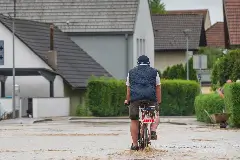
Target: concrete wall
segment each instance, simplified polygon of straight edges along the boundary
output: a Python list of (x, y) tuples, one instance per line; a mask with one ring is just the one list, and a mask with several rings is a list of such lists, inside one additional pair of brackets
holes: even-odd
[(161, 71), (162, 73), (168, 66), (172, 66), (178, 64), (185, 64), (186, 60), (185, 59), (185, 52), (177, 51), (175, 52), (156, 52), (155, 55), (155, 68)]
[[(21, 91), (21, 96), (24, 97), (49, 97), (50, 92), (49, 83), (44, 77), (40, 76), (28, 76), (24, 77), (16, 77), (16, 84), (20, 85)], [(15, 38), (15, 64), (16, 68), (42, 68), (51, 69), (47, 64), (28, 48), (22, 41), (17, 38)], [(0, 66), (0, 68), (12, 68), (12, 33), (4, 26), (0, 23), (0, 40), (4, 40), (5, 55), (4, 60), (5, 60), (5, 64)], [(63, 79), (61, 77), (57, 76), (54, 83), (54, 96), (59, 97), (63, 97), (64, 95)], [(6, 83), (6, 92), (5, 96), (11, 96), (12, 94), (12, 77), (8, 77)]]
[(70, 99), (68, 98), (33, 98), (33, 118), (53, 117), (68, 116), (69, 116), (70, 106)]
[(148, 1), (146, 0), (141, 0), (139, 5), (137, 19), (136, 19), (134, 36), (133, 39), (134, 52), (133, 57), (134, 57), (133, 61), (134, 67), (137, 63), (137, 59), (138, 55), (137, 50), (137, 39), (145, 39), (145, 51), (146, 55), (150, 58), (151, 66), (154, 66), (154, 35), (152, 23), (151, 16), (149, 8)]
[[(116, 78), (121, 79), (125, 79), (127, 75), (127, 70), (133, 66), (132, 62), (133, 56), (133, 38), (130, 34), (127, 40), (125, 36), (126, 35), (115, 35), (103, 36), (94, 35), (92, 36), (71, 36), (71, 39), (77, 44), (84, 50), (100, 64), (111, 74)], [(127, 53), (127, 45), (128, 47), (128, 56)], [(129, 66), (128, 68), (126, 67)]]

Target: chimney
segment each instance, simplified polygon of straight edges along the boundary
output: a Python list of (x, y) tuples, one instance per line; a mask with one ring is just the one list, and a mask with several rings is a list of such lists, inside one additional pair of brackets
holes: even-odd
[(56, 70), (57, 68), (57, 53), (54, 49), (54, 25), (52, 25), (54, 24), (50, 25), (50, 50), (48, 51), (47, 56), (48, 64), (51, 65), (52, 68)]

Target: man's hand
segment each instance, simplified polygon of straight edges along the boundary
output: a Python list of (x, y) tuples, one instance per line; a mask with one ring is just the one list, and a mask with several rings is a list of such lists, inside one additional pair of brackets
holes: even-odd
[(124, 103), (124, 105), (129, 105), (129, 101), (127, 100), (125, 100)]

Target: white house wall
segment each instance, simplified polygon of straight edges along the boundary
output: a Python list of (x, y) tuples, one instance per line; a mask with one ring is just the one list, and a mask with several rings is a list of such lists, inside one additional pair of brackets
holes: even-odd
[[(41, 76), (23, 76), (21, 77), (16, 77), (16, 84), (20, 85), (21, 96), (24, 97), (49, 97), (50, 90), (49, 86), (50, 86), (49, 82), (43, 77)], [(18, 68), (41, 68), (52, 69), (42, 60), (26, 46), (22, 41), (17, 38), (15, 38), (15, 67)], [(12, 34), (5, 26), (0, 23), (0, 40), (4, 40), (4, 61), (5, 61), (3, 66), (0, 66), (0, 68), (12, 68)], [(57, 76), (54, 83), (54, 96), (61, 97), (65, 96), (64, 95), (64, 90), (63, 81), (61, 77)], [(6, 92), (5, 96), (11, 96), (12, 94), (12, 77), (8, 77), (6, 83)]]
[(134, 65), (138, 64), (137, 63), (137, 56), (138, 58), (137, 49), (137, 39), (145, 39), (145, 55), (147, 55), (150, 59), (151, 65), (153, 68), (154, 64), (154, 36), (153, 29), (149, 7), (148, 2), (147, 0), (140, 0), (139, 3), (138, 13), (135, 25), (134, 40), (133, 39), (134, 51), (134, 56), (135, 58), (133, 60)]

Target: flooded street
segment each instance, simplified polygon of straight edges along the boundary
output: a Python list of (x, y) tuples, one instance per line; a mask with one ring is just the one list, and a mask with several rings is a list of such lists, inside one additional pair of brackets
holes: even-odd
[(0, 124), (0, 160), (7, 160), (77, 160), (96, 160), (107, 159), (120, 160), (135, 159), (174, 160), (203, 159), (201, 160), (226, 159), (240, 159), (240, 130), (221, 130), (215, 127), (200, 127), (196, 125), (184, 125), (160, 124), (158, 131), (158, 141), (152, 141), (152, 147), (143, 151), (133, 152), (129, 151), (130, 144), (131, 140), (129, 130), (129, 124), (120, 122), (110, 123), (86, 123), (82, 122), (74, 123), (70, 123), (67, 121), (52, 121), (54, 122), (31, 124)]

